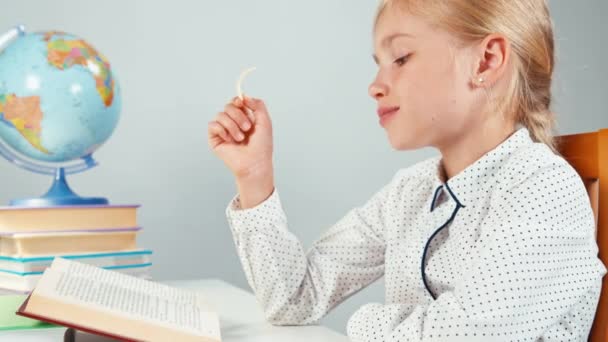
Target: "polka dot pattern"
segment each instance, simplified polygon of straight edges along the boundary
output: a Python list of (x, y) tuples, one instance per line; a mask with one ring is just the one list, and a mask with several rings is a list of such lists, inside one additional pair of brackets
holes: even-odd
[(290, 231), (277, 190), (258, 207), (242, 210), (236, 196), (226, 210), (236, 247), (248, 281), (270, 322), (279, 325), (314, 324), (336, 305), (380, 277), (385, 276), (386, 292), (385, 303), (370, 303), (359, 308), (348, 321), (347, 332), (352, 341), (586, 341), (594, 316), (605, 268), (597, 257), (598, 249), (594, 238), (595, 222), (584, 185), (574, 169), (546, 146), (532, 141), (528, 129), (521, 127), (505, 141), (448, 181), (441, 178), (441, 157), (432, 158), (397, 172), (392, 180), (362, 205), (353, 209), (329, 229), (307, 250)]

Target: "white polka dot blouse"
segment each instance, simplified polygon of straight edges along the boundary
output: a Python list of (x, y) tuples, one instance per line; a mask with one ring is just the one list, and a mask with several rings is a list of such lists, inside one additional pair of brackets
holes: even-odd
[(276, 189), (268, 199), (254, 208), (240, 209), (238, 196), (229, 204), (226, 212), (240, 260), (248, 281), (265, 313), (267, 320), (276, 325), (295, 325), (314, 324), (339, 303), (380, 277), (385, 276), (385, 303), (370, 303), (359, 308), (350, 318), (347, 325), (348, 337), (355, 341), (586, 341), (594, 317), (605, 268), (598, 258), (594, 218), (583, 182), (571, 166), (543, 144), (533, 142), (527, 129), (522, 127), (501, 144), (451, 179), (442, 181), (439, 156), (398, 171), (390, 182), (365, 203), (353, 209), (331, 227), (307, 251), (291, 232)]

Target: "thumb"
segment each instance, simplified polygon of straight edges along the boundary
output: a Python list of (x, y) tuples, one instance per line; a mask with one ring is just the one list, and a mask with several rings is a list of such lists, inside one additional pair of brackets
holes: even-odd
[(265, 104), (262, 100), (245, 96), (244, 99), (244, 105), (252, 111), (256, 122), (265, 123), (270, 123), (270, 117), (267, 109)]

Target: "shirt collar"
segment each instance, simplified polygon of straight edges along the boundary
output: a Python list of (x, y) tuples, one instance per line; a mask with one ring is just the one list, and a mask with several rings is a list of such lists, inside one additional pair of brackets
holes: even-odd
[(443, 168), (441, 162), (441, 158), (437, 158), (436, 169), (436, 184), (447, 190), (446, 195), (453, 198), (457, 204), (464, 206), (473, 201), (471, 198), (476, 192), (476, 190), (497, 173), (513, 153), (523, 147), (534, 143), (527, 128), (521, 127), (512, 134), (504, 141), (492, 150), (488, 152), (479, 159), (459, 173), (445, 182), (442, 180)]

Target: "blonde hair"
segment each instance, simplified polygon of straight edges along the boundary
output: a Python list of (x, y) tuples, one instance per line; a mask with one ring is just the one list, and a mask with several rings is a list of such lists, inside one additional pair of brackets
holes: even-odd
[(503, 97), (506, 102), (500, 105), (504, 113), (513, 114), (516, 122), (525, 126), (529, 130), (533, 140), (544, 143), (555, 151), (554, 133), (555, 127), (555, 114), (550, 110), (551, 98), (551, 84), (555, 61), (553, 27), (546, 0), (382, 0), (378, 9), (375, 20), (374, 28), (382, 14), (387, 8), (396, 5), (401, 9), (429, 20), (431, 24), (449, 31), (464, 42), (482, 40), (488, 35), (494, 33), (503, 34), (510, 42), (513, 54), (512, 58), (515, 72), (507, 88), (509, 92)]

